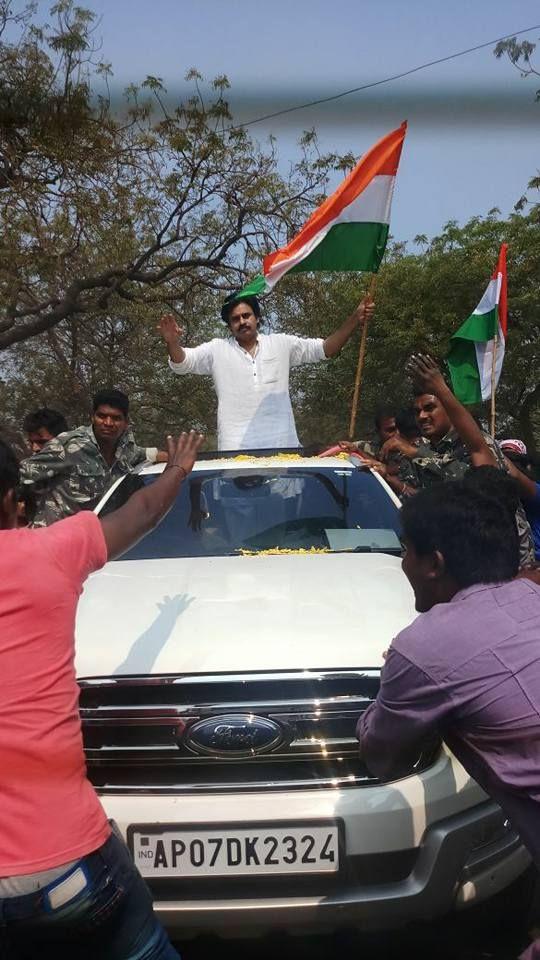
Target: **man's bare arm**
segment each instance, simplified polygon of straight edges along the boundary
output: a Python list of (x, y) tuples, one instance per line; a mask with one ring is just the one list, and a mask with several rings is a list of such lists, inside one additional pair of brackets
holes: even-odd
[(524, 500), (528, 501), (536, 499), (537, 494), (537, 485), (535, 481), (529, 477), (516, 467), (514, 463), (505, 457), (505, 461), (509, 474), (516, 482), (519, 488), (520, 497)]
[(384, 442), (381, 448), (380, 455), (382, 461), (385, 462), (390, 459), (392, 454), (399, 453), (411, 460), (418, 454), (418, 448), (413, 444), (400, 436), (394, 435)]
[(198, 452), (204, 440), (202, 435), (192, 431), (188, 434), (183, 433), (177, 441), (167, 437), (168, 453), (168, 466), (154, 482), (143, 489), (134, 493), (125, 505), (102, 519), (101, 523), (107, 546), (108, 559), (113, 559), (123, 553), (135, 544), (158, 524), (172, 506), (182, 482), (191, 471)]
[(157, 329), (161, 334), (167, 345), (169, 356), (172, 361), (176, 363), (183, 363), (186, 356), (185, 352), (179, 342), (180, 338), (183, 334), (183, 330), (178, 324), (172, 314), (161, 316)]
[(407, 371), (418, 386), (428, 394), (436, 396), (444, 407), (453, 426), (470, 453), (473, 466), (481, 466), (485, 465), (498, 466), (494, 455), (487, 444), (481, 430), (470, 413), (455, 396), (446, 383), (436, 363), (426, 355), (419, 354), (412, 357), (407, 365)]
[(326, 357), (331, 358), (338, 355), (343, 347), (351, 337), (358, 326), (361, 326), (372, 318), (374, 310), (374, 304), (372, 300), (365, 298), (360, 303), (353, 312), (341, 326), (328, 337), (324, 340), (323, 347)]

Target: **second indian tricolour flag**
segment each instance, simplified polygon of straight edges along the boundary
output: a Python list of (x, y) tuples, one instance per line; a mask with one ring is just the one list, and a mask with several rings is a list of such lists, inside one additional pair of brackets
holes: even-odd
[(377, 142), (361, 159), (335, 192), (317, 208), (300, 231), (286, 246), (264, 258), (263, 274), (256, 277), (240, 292), (244, 296), (268, 292), (285, 274), (312, 271), (377, 271), (383, 257), (388, 236), (393, 190), (407, 124), (403, 123), (400, 127)]
[(489, 399), (492, 391), (492, 383), (496, 389), (500, 376), (504, 357), (507, 329), (507, 279), (506, 264), (507, 244), (502, 244), (495, 270), (481, 300), (475, 310), (452, 337), (450, 351), (447, 359), (454, 391), (458, 399), (465, 404), (473, 404)]

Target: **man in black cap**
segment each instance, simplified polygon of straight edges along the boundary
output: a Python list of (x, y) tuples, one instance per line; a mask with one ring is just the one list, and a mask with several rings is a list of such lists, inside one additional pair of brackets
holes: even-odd
[(374, 307), (372, 302), (362, 301), (347, 320), (327, 338), (302, 338), (285, 334), (262, 334), (259, 330), (261, 311), (258, 299), (252, 296), (241, 297), (237, 291), (227, 298), (220, 313), (229, 329), (230, 335), (227, 339), (217, 338), (193, 348), (183, 348), (178, 341), (184, 332), (172, 315), (162, 316), (158, 328), (168, 347), (169, 364), (174, 373), (207, 375), (212, 377), (218, 398), (218, 450), (295, 448), (299, 445), (289, 393), (289, 372), (292, 367), (317, 362), (336, 356), (358, 327), (371, 317)]

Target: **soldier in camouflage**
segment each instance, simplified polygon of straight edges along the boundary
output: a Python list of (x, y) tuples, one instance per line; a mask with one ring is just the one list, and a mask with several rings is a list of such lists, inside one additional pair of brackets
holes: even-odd
[(116, 390), (102, 390), (93, 397), (93, 413), (90, 425), (65, 432), (46, 443), (40, 451), (22, 462), (20, 471), (21, 487), (33, 490), (37, 498), (37, 508), (32, 526), (43, 527), (80, 511), (93, 509), (105, 492), (115, 480), (145, 461), (154, 462), (167, 460), (167, 455), (156, 448), (144, 448), (137, 445), (129, 426), (129, 402), (126, 395)]
[(371, 459), (378, 461), (380, 460), (379, 454), (384, 443), (397, 432), (396, 419), (396, 409), (390, 406), (382, 406), (377, 409), (375, 415), (374, 422), (376, 438), (370, 441), (366, 440), (350, 441), (343, 440), (339, 441), (339, 445), (343, 450), (351, 452), (357, 451), (364, 454)]
[(365, 466), (381, 474), (392, 489), (402, 501), (415, 493), (419, 486), (415, 471), (410, 460), (401, 454), (396, 446), (383, 464), (381, 458), (383, 449), (388, 440), (399, 437), (409, 442), (409, 445), (420, 446), (421, 440), (414, 416), (414, 408), (404, 408), (396, 412), (396, 408), (391, 406), (378, 407), (374, 421), (377, 438), (371, 441), (364, 440), (354, 441), (339, 441), (340, 447), (346, 451), (361, 454), (365, 462)]
[[(491, 436), (480, 429), (470, 414), (457, 399), (447, 385), (438, 367), (430, 358), (420, 356), (411, 359), (407, 369), (414, 382), (414, 403), (417, 419), (424, 441), (417, 449), (399, 437), (390, 438), (383, 446), (381, 455), (384, 461), (397, 449), (409, 462), (407, 482), (411, 488), (421, 489), (435, 482), (461, 479), (471, 466), (491, 465), (507, 471), (504, 457), (497, 443)], [(534, 551), (530, 527), (520, 506), (516, 513), (516, 521), (520, 542), (520, 562), (523, 567), (534, 563)]]
[(23, 422), (23, 429), (26, 435), (26, 440), (33, 454), (39, 452), (45, 445), (48, 442), (60, 434), (69, 430), (68, 425), (65, 418), (61, 412), (47, 407), (42, 407), (26, 415)]

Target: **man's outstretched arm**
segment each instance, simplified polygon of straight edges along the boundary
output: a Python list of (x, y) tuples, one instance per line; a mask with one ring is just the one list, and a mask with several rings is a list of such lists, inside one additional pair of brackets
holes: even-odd
[(514, 463), (505, 457), (505, 461), (509, 474), (516, 482), (519, 488), (520, 496), (523, 500), (531, 502), (536, 499), (540, 499), (540, 485), (517, 468)]
[(472, 464), (476, 466), (497, 466), (497, 462), (484, 437), (483, 433), (470, 413), (456, 397), (445, 381), (437, 365), (430, 357), (420, 354), (412, 357), (407, 365), (407, 371), (411, 376), (413, 380), (425, 393), (435, 395), (444, 407), (453, 426), (470, 453)]
[(172, 506), (182, 482), (191, 471), (198, 452), (204, 440), (202, 435), (192, 431), (188, 434), (183, 433), (177, 441), (167, 437), (168, 455), (168, 465), (160, 476), (151, 484), (133, 494), (126, 504), (101, 520), (109, 560), (119, 556), (135, 544), (158, 524)]
[(390, 646), (381, 675), (381, 686), (376, 701), (367, 709), (358, 722), (356, 734), (360, 744), (360, 754), (371, 773), (382, 779), (393, 779), (409, 774), (423, 750), (437, 738), (440, 724), (450, 709), (446, 697), (422, 671)]
[(368, 298), (364, 298), (348, 318), (337, 330), (324, 340), (323, 345), (324, 353), (327, 358), (331, 358), (338, 355), (343, 347), (351, 337), (358, 326), (361, 326), (372, 318), (374, 311), (374, 302)]

